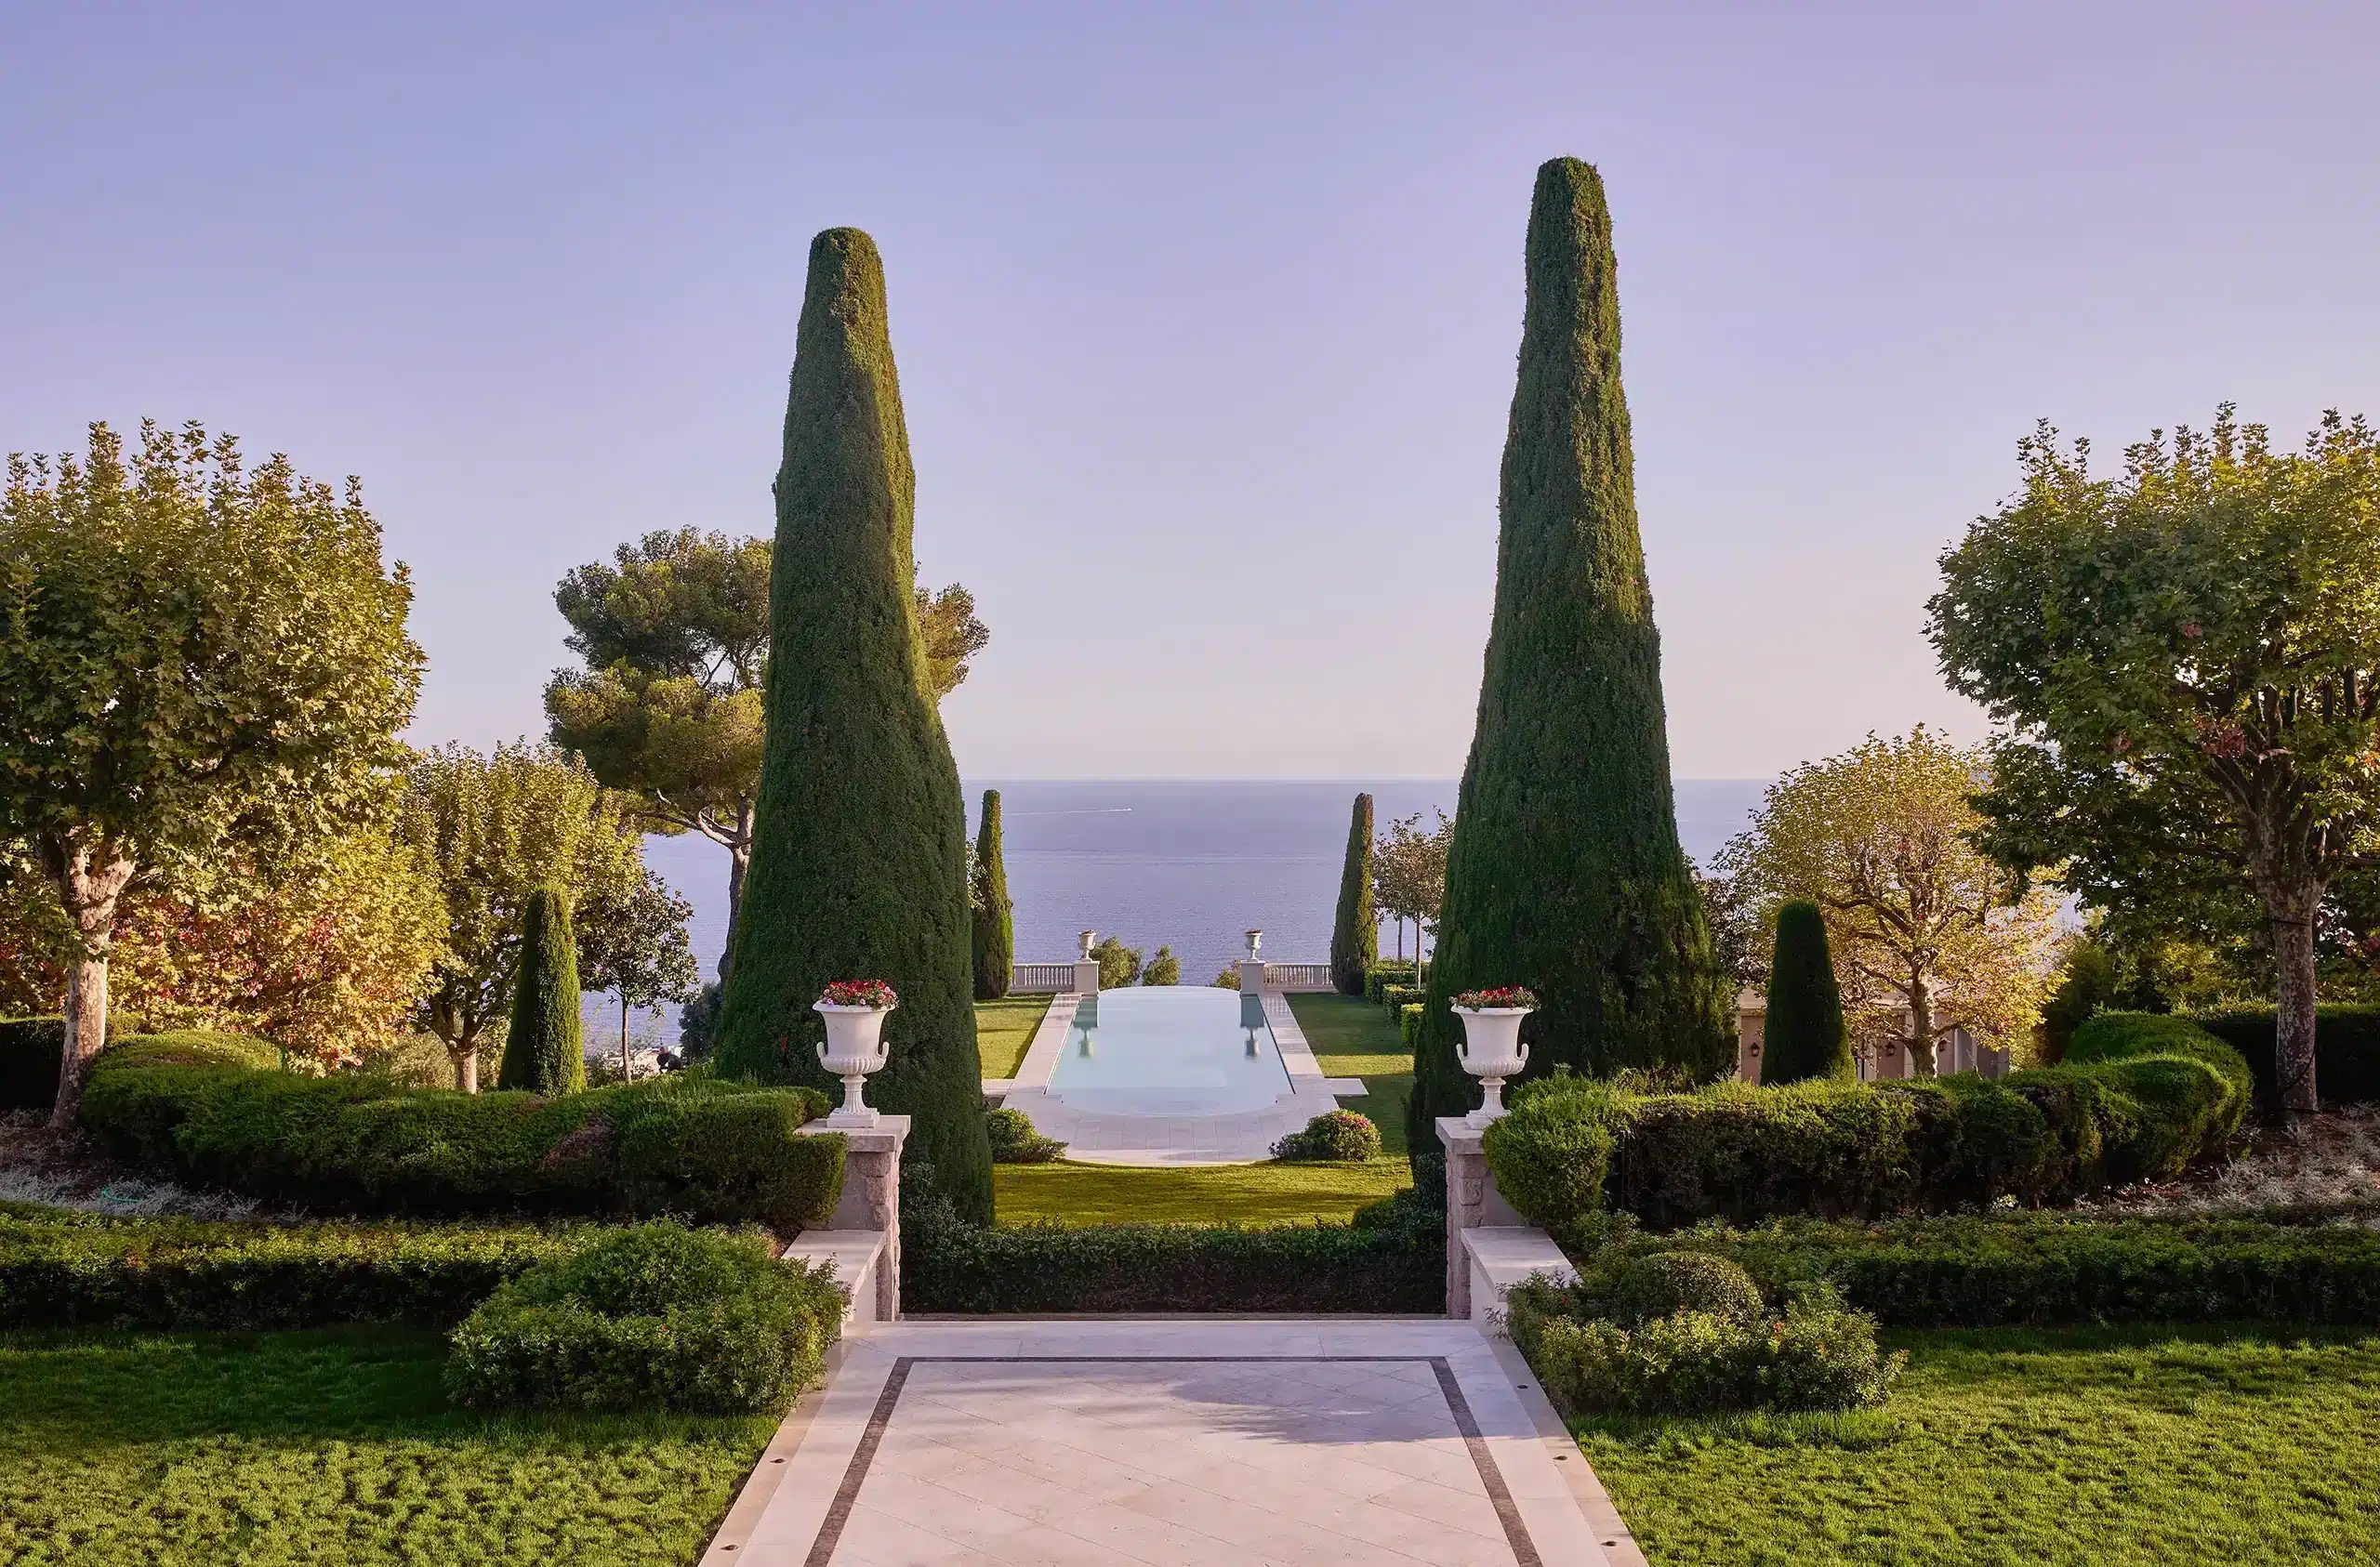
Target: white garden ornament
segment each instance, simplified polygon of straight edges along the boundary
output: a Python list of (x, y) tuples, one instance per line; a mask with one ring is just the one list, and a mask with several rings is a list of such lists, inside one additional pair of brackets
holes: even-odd
[(865, 1078), (886, 1066), (890, 1047), (881, 1040), (884, 1020), (899, 1002), (891, 985), (881, 981), (831, 982), (813, 1008), (823, 1017), (827, 1037), (816, 1048), (823, 1068), (841, 1079), (844, 1088), (843, 1103), (824, 1119), (823, 1126), (862, 1128), (877, 1126), (880, 1114), (864, 1101)]
[(1482, 1130), (1507, 1113), (1501, 1098), (1505, 1080), (1525, 1069), (1529, 1049), (1518, 1037), (1523, 1020), (1536, 1009), (1536, 997), (1523, 987), (1508, 987), (1495, 990), (1465, 992), (1454, 997), (1452, 1009), (1463, 1023), (1464, 1036), (1457, 1053), (1462, 1068), (1482, 1081), (1483, 1103), (1466, 1116), (1466, 1126)]

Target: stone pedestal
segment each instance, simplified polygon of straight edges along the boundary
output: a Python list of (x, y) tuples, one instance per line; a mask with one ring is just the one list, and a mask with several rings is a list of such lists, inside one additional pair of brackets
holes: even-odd
[[(803, 1135), (840, 1134), (848, 1144), (844, 1179), (837, 1207), (824, 1229), (836, 1232), (873, 1231), (885, 1236), (882, 1253), (872, 1271), (875, 1295), (871, 1322), (881, 1323), (898, 1320), (900, 1274), (899, 1209), (899, 1167), (901, 1152), (911, 1124), (908, 1116), (883, 1114), (871, 1128), (836, 1128), (815, 1121), (800, 1128)], [(864, 1281), (844, 1279), (845, 1287), (857, 1287)]]
[(1094, 959), (1078, 959), (1073, 966), (1074, 978), (1073, 988), (1077, 994), (1094, 996), (1100, 989), (1099, 977), (1099, 963)]
[(1446, 1158), (1448, 1194), (1446, 1277), (1448, 1316), (1466, 1319), (1472, 1317), (1472, 1261), (1463, 1238), (1464, 1231), (1488, 1227), (1505, 1229), (1527, 1228), (1527, 1222), (1499, 1194), (1482, 1152), (1482, 1129), (1471, 1127), (1463, 1117), (1441, 1117), (1435, 1123)]

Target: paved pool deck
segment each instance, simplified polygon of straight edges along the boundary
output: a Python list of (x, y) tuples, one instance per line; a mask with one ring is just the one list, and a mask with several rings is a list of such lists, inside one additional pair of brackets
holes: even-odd
[(907, 1319), (845, 1343), (824, 1388), (798, 1402), (702, 1560), (705, 1567), (1642, 1567), (1643, 1556), (1512, 1346), (1460, 1321), (1345, 1317), (1259, 1319)]

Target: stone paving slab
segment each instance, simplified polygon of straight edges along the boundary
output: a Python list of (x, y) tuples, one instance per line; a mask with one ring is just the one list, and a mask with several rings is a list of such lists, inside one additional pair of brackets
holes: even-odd
[(805, 1397), (754, 1478), (766, 1499), (739, 1505), (703, 1561), (790, 1567), (1302, 1567), (1338, 1563), (1390, 1567), (1633, 1567), (1641, 1561), (1613, 1517), (1593, 1520), (1600, 1490), (1523, 1365), (1468, 1324), (1433, 1319), (903, 1321), (847, 1345), (823, 1392)]

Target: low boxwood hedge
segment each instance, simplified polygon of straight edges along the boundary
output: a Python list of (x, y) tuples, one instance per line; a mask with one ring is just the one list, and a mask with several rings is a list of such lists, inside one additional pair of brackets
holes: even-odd
[(579, 1215), (679, 1216), (703, 1223), (759, 1223), (788, 1235), (828, 1216), (840, 1192), (845, 1145), (840, 1135), (802, 1136), (798, 1129), (826, 1109), (825, 1097), (808, 1088), (766, 1089), (681, 1073), (549, 1100), (533, 1094), (410, 1088), (364, 1073), (311, 1076), (277, 1070), (278, 1052), (263, 1042), (216, 1034), (139, 1036), (113, 1044), (94, 1061), (80, 1110), (81, 1125), (115, 1156), (198, 1183), (279, 1202), (358, 1213), (459, 1217), (509, 1211)]
[(1739, 1262), (1773, 1297), (1807, 1280), (1831, 1283), (1849, 1304), (1888, 1325), (1913, 1327), (2254, 1320), (2353, 1323), (2380, 1323), (2380, 1231), (2352, 1224), (2295, 1224), (2232, 1218), (2081, 1218), (2054, 1214), (2007, 1212), (1859, 1223), (1786, 1219), (1747, 1230), (1712, 1225), (1663, 1236), (1637, 1235), (1601, 1244), (1566, 1236), (1566, 1247), (1591, 1268), (1654, 1251), (1696, 1250)]
[(1516, 1094), (1514, 1113), (1488, 1131), (1484, 1149), (1502, 1195), (1525, 1217), (1556, 1230), (1600, 1210), (1623, 1212), (1661, 1230), (1715, 1218), (1741, 1224), (1785, 1214), (1858, 1218), (1975, 1207), (2006, 1195), (2028, 1205), (2060, 1200), (2125, 1182), (2169, 1178), (2229, 1141), (2248, 1108), (2252, 1079), (2237, 1052), (2187, 1020), (2141, 1014), (2101, 1014), (2076, 1034), (2065, 1063), (1990, 1081), (1973, 1075), (1874, 1084), (1816, 1081), (1766, 1087), (1730, 1082), (1686, 1093), (1635, 1095), (1599, 1082), (1556, 1077), (1527, 1085)]
[(0, 1109), (47, 1109), (55, 1103), (63, 1042), (63, 1019), (57, 1017), (31, 1017), (0, 1020)]
[[(2326, 1005), (2318, 1009), (2316, 1039), (2317, 1089), (2323, 1103), (2380, 1101), (2380, 1006)], [(2254, 1077), (2258, 1100), (2268, 1107), (2277, 1104), (2274, 1008), (2238, 1008), (2190, 1016), (2192, 1021), (2239, 1050)]]
[(730, 1414), (775, 1410), (819, 1374), (826, 1350), (838, 1336), (844, 1303), (826, 1269), (780, 1262), (760, 1235), (692, 1231), (666, 1221), (605, 1234), (587, 1246), (541, 1263), (499, 1286), (455, 1330), (445, 1376), (449, 1396), (463, 1406), (603, 1410), (659, 1407), (695, 1413)]
[(361, 1322), (398, 1322), (442, 1328), (455, 1325), (506, 1280), (582, 1244), (593, 1230), (388, 1225), (221, 1223), (174, 1218), (116, 1218), (0, 1203), (0, 1327), (18, 1330), (77, 1327), (271, 1330)]

